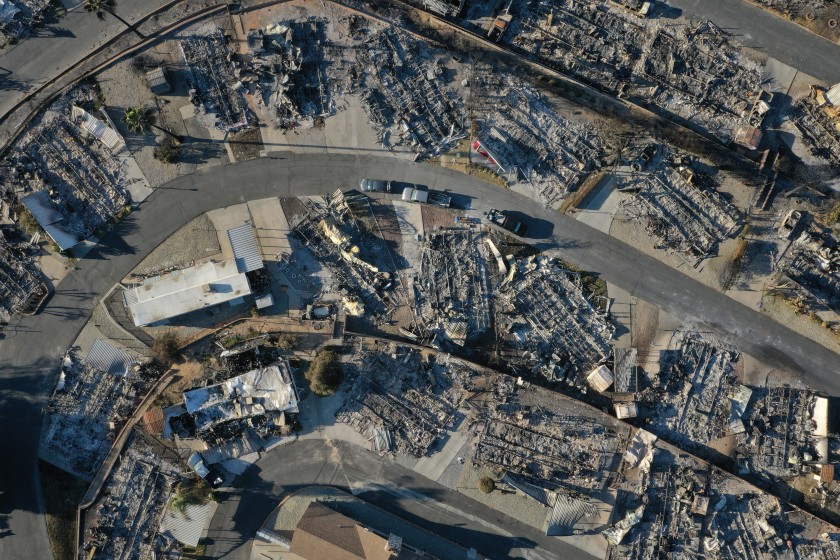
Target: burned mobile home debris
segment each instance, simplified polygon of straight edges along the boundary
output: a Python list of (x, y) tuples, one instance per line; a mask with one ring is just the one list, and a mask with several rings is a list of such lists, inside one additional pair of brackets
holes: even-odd
[(489, 235), (466, 228), (445, 230), (426, 236), (423, 242), (420, 269), (414, 283), (414, 297), (415, 315), (426, 331), (435, 333), (460, 346), (485, 334), (492, 326), (492, 293), (491, 276), (488, 267), (489, 245), (495, 249), (494, 242)]
[(725, 143), (729, 142), (758, 92), (762, 77), (759, 64), (748, 58), (733, 45), (724, 31), (708, 21), (690, 25), (668, 26), (654, 20), (641, 18), (606, 0), (588, 3), (580, 0), (541, 1), (535, 2), (517, 2), (501, 39), (519, 51), (531, 55), (544, 64), (606, 92), (628, 98), (690, 122)]
[(779, 228), (779, 237), (789, 242), (787, 248), (776, 263), (777, 272), (773, 283), (790, 293), (789, 297), (798, 306), (809, 305), (816, 309), (825, 308), (840, 314), (840, 248), (833, 233), (806, 213), (793, 209), (784, 217)]
[(287, 21), (249, 32), (248, 42), (252, 57), (250, 64), (254, 79), (257, 102), (271, 111), (276, 123), (282, 128), (313, 125), (316, 119), (327, 117), (335, 113), (335, 102), (333, 98), (339, 85), (334, 83), (339, 72), (335, 66), (340, 63), (341, 57), (333, 57), (334, 51), (326, 36), (326, 27), (331, 24), (326, 18), (314, 18), (304, 21)]
[(55, 465), (84, 479), (90, 480), (96, 473), (120, 430), (147, 392), (163, 372), (154, 364), (140, 364), (138, 359), (97, 338), (84, 360), (69, 352), (63, 360), (58, 384), (46, 407), (46, 418), (41, 441), (41, 456)]
[(238, 77), (239, 72), (233, 59), (233, 52), (226, 37), (220, 29), (212, 28), (202, 35), (196, 35), (180, 39), (179, 45), (192, 78), (192, 87), (190, 91), (190, 100), (202, 114), (207, 113), (215, 116), (215, 126), (226, 132), (234, 132), (249, 126), (249, 111), (244, 101), (241, 90), (243, 86)]
[(105, 558), (123, 560), (139, 560), (156, 557), (164, 552), (169, 543), (157, 534), (161, 519), (182, 471), (174, 458), (163, 458), (153, 442), (147, 439), (140, 430), (134, 429), (119, 462), (106, 481), (100, 497), (87, 513), (84, 531), (84, 542), (80, 544), (80, 553), (86, 558)]
[(610, 354), (610, 341), (615, 329), (598, 303), (590, 300), (582, 288), (582, 274), (566, 268), (561, 261), (541, 255), (519, 260), (512, 264), (508, 275), (495, 297), (495, 317), (497, 331), (505, 343), (505, 358), (515, 371), (532, 372), (551, 381), (562, 381), (577, 387), (584, 387), (586, 375), (595, 367), (606, 362)]
[(766, 480), (787, 479), (808, 472), (814, 466), (819, 467), (830, 463), (828, 433), (828, 400), (809, 390), (786, 387), (771, 387), (756, 392), (748, 413), (750, 431), (749, 437), (742, 438), (738, 451), (738, 466), (740, 474), (755, 473)]
[(797, 535), (796, 522), (814, 522), (801, 512), (783, 507), (779, 500), (723, 472), (667, 446), (650, 447), (649, 460), (640, 464), (625, 461), (622, 468), (624, 476), (618, 487), (614, 517), (617, 521), (603, 533), (610, 546), (610, 558), (633, 560), (668, 558), (752, 558), (769, 560), (791, 558), (800, 547), (810, 547), (820, 542), (818, 536)]
[(473, 158), (512, 182), (522, 181), (528, 184), (547, 206), (552, 206), (569, 193), (576, 190), (589, 173), (600, 167), (604, 149), (596, 127), (581, 121), (573, 121), (560, 115), (538, 91), (508, 75), (477, 69), (473, 74), (471, 87), (477, 90), (475, 96), (486, 95), (496, 99), (491, 107), (476, 116), (479, 129), (472, 146)]
[(337, 113), (336, 99), (353, 94), (359, 96), (369, 120), (383, 147), (407, 146), (418, 159), (436, 155), (466, 136), (466, 115), (462, 100), (441, 78), (444, 71), (442, 64), (421, 41), (394, 27), (379, 27), (355, 14), (336, 21), (315, 17), (304, 20), (282, 20), (249, 33), (248, 44), (251, 58), (236, 72), (247, 84), (252, 82), (258, 107), (265, 111), (266, 119), (282, 129), (306, 128), (323, 125), (323, 120)]
[(15, 44), (18, 40), (27, 37), (33, 30), (43, 23), (47, 12), (52, 4), (52, 0), (4, 0), (0, 5), (0, 48), (11, 44)]
[(343, 307), (349, 316), (367, 316), (381, 322), (399, 306), (399, 296), (394, 289), (397, 281), (393, 272), (395, 268), (393, 257), (382, 239), (378, 223), (369, 198), (355, 191), (342, 192), (338, 190), (321, 204), (309, 199), (305, 200), (306, 211), (293, 229), (294, 235), (301, 244), (312, 251), (320, 263), (329, 269), (334, 285), (322, 287), (322, 292), (336, 292), (341, 294)]
[(676, 251), (697, 259), (701, 259), (715, 255), (719, 244), (739, 231), (743, 222), (743, 217), (740, 211), (716, 190), (717, 186), (713, 179), (694, 171), (692, 158), (669, 151), (660, 165), (658, 161), (647, 164), (647, 169), (638, 174), (623, 178), (619, 190), (633, 194), (623, 204), (630, 219), (641, 222), (649, 233), (661, 241), (661, 248)]
[(371, 439), (375, 451), (382, 453), (397, 453), (421, 458), (452, 428), (460, 402), (473, 387), (474, 377), (478, 374), (471, 367), (457, 360), (439, 355), (435, 357), (411, 347), (391, 343), (386, 349), (364, 350), (345, 363), (352, 385), (347, 392), (348, 396), (337, 416), (337, 421), (347, 424), (362, 435)]
[[(666, 439), (678, 441), (684, 445), (704, 447), (711, 441), (730, 434), (743, 434), (745, 429), (742, 422), (752, 391), (736, 382), (733, 364), (739, 360), (739, 353), (716, 341), (703, 338), (698, 333), (679, 333), (669, 344), (670, 349), (662, 352), (659, 359), (658, 371), (647, 379), (651, 387), (649, 396), (642, 394), (638, 400), (654, 408), (648, 429)], [(745, 401), (739, 396), (745, 390)]]
[(832, 104), (826, 100), (826, 92), (812, 88), (812, 95), (802, 98), (796, 103), (792, 117), (792, 121), (799, 131), (811, 154), (824, 160), (835, 170), (840, 169), (840, 129), (838, 125), (840, 118), (836, 104)]
[(439, 61), (434, 60), (420, 41), (392, 27), (376, 31), (370, 35), (356, 52), (356, 71), (363, 86), (362, 100), (371, 122), (384, 146), (409, 145), (418, 158), (436, 155), (467, 135), (466, 114), (461, 98), (442, 83), (439, 77), (444, 70)]
[(120, 136), (102, 121), (75, 104), (89, 104), (95, 94), (85, 88), (80, 88), (59, 100), (22, 135), (0, 168), (5, 189), (12, 192), (61, 250), (67, 250), (93, 235), (98, 230), (115, 219), (129, 202), (128, 180), (120, 162), (115, 156), (124, 144)]
[(0, 322), (8, 322), (14, 314), (31, 315), (37, 311), (49, 293), (48, 288), (41, 276), (34, 261), (35, 247), (31, 244), (4, 240), (0, 235)]
[(534, 386), (516, 385), (512, 378), (506, 383), (497, 383), (493, 397), (475, 404), (471, 418), (473, 462), (482, 466), (504, 472), (534, 488), (567, 496), (586, 502), (599, 499), (599, 494), (606, 489), (616, 472), (622, 452), (629, 440), (630, 428), (605, 415), (593, 415), (593, 410), (583, 405), (560, 405), (556, 393)]
[(736, 350), (706, 334), (688, 331), (675, 333), (656, 363), (638, 371), (632, 392), (616, 393), (612, 396), (617, 403), (632, 403), (649, 431), (681, 448), (703, 453), (714, 449), (727, 464), (732, 464), (739, 475), (762, 481), (785, 480), (808, 473), (830, 463), (828, 423), (828, 400), (811, 390), (782, 386), (747, 386), (739, 381), (734, 367), (741, 357)]

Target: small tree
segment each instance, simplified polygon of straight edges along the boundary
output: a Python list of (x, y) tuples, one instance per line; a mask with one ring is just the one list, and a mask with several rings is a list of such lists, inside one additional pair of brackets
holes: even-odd
[(167, 331), (154, 339), (152, 346), (152, 350), (156, 358), (164, 365), (168, 367), (179, 357), (181, 341), (179, 336), (173, 331)]
[(299, 342), (299, 336), (289, 333), (283, 333), (277, 340), (277, 346), (281, 351), (285, 351), (287, 352), (295, 349)]
[(115, 13), (115, 0), (85, 0), (84, 10), (89, 13), (95, 13), (98, 19), (103, 20), (105, 19), (105, 13), (109, 14), (118, 20), (141, 39), (145, 39), (145, 36), (137, 30), (135, 26), (131, 24)]
[(142, 133), (149, 127), (153, 128), (162, 132), (173, 141), (179, 143), (183, 143), (183, 137), (161, 127), (153, 123), (149, 113), (143, 106), (128, 107), (123, 114), (122, 121), (131, 132)]
[(480, 478), (478, 482), (478, 488), (482, 493), (489, 494), (495, 490), (495, 482), (490, 476), (485, 476)]
[(319, 352), (308, 368), (305, 375), (310, 384), (310, 388), (316, 395), (323, 396), (327, 396), (333, 394), (337, 389), (343, 379), (343, 372), (340, 360), (337, 354), (331, 350), (325, 349)]
[(153, 154), (156, 159), (164, 163), (175, 163), (179, 157), (180, 147), (171, 137), (167, 136), (163, 140), (159, 145), (154, 148)]
[(122, 118), (122, 122), (125, 123), (130, 132), (143, 133), (149, 124), (149, 121), (147, 112), (142, 106), (137, 106), (135, 107), (130, 107), (126, 109)]
[(169, 503), (169, 507), (185, 515), (187, 508), (191, 505), (204, 505), (217, 499), (215, 492), (211, 489), (208, 483), (202, 479), (189, 479), (178, 484), (174, 493)]

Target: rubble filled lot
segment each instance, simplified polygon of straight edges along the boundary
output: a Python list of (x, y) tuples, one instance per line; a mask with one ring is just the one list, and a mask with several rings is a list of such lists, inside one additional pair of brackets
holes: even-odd
[(436, 359), (413, 348), (391, 343), (386, 350), (368, 349), (354, 355), (345, 364), (346, 376), (350, 381), (347, 397), (337, 416), (337, 421), (345, 423), (361, 434), (373, 440), (374, 449), (382, 453), (390, 452), (422, 458), (446, 433), (454, 424), (457, 410), (466, 392), (472, 389), (477, 372), (454, 358)]
[(100, 228), (114, 219), (130, 201), (127, 186), (128, 179), (118, 159), (101, 143), (86, 135), (81, 127), (71, 120), (72, 106), (92, 106), (97, 95), (88, 88), (82, 87), (63, 97), (48, 109), (17, 141), (0, 168), (0, 176), (4, 181), (7, 189), (11, 189), (21, 199), (26, 193), (42, 191), (48, 195), (43, 197), (45, 205), (57, 216), (50, 219), (54, 222), (62, 222), (59, 229), (82, 239), (90, 237)]
[[(669, 343), (669, 349), (660, 353), (658, 372), (643, 376), (636, 398), (648, 420), (647, 429), (683, 449), (702, 451), (714, 448), (735, 460), (740, 475), (754, 474), (766, 480), (789, 479), (807, 470), (807, 465), (815, 461), (819, 464), (828, 460), (828, 433), (821, 435), (820, 425), (827, 426), (827, 408), (816, 407), (819, 396), (814, 391), (789, 387), (750, 387), (740, 383), (734, 367), (740, 358), (737, 350), (706, 334), (689, 331), (677, 333)], [(723, 448), (718, 445), (728, 437), (732, 438)]]
[(812, 155), (827, 161), (835, 170), (840, 168), (840, 125), (820, 108), (813, 97), (804, 97), (795, 104), (791, 120), (801, 133), (801, 138), (809, 149)]
[(806, 311), (823, 321), (837, 318), (840, 313), (840, 252), (834, 232), (801, 211), (792, 211), (783, 219), (778, 236), (789, 241), (789, 245), (777, 262), (774, 283), (792, 305), (799, 311)]
[(476, 115), (479, 127), (477, 136), (472, 148), (471, 159), (488, 167), (511, 182), (522, 182), (528, 185), (547, 206), (551, 206), (577, 188), (589, 173), (600, 167), (604, 152), (604, 147), (596, 127), (581, 120), (571, 120), (560, 115), (550, 104), (546, 98), (532, 87), (508, 74), (478, 68), (472, 75), (471, 88), (476, 90), (475, 96), (490, 96), (494, 100), (485, 113)]
[(237, 69), (237, 75), (245, 81), (255, 100), (255, 111), (263, 115), (265, 120), (284, 130), (324, 126), (324, 120), (338, 112), (336, 100), (352, 94), (358, 96), (382, 147), (392, 149), (398, 146), (409, 147), (417, 159), (436, 155), (466, 135), (466, 116), (463, 100), (448, 84), (451, 80), (441, 58), (424, 43), (392, 26), (386, 27), (352, 13), (333, 18), (284, 19), (248, 33), (248, 54)]
[(641, 401), (648, 401), (653, 417), (648, 429), (666, 439), (679, 441), (685, 446), (706, 446), (711, 441), (731, 433), (730, 418), (737, 432), (743, 433), (743, 426), (740, 422), (746, 402), (739, 409), (729, 400), (742, 386), (737, 383), (734, 367), (739, 358), (738, 352), (715, 340), (710, 340), (697, 333), (688, 332), (678, 334), (669, 346), (674, 349), (662, 352), (659, 362), (659, 371), (649, 378), (651, 389), (649, 396), (642, 394)]
[(296, 218), (300, 220), (292, 229), (297, 241), (312, 251), (320, 264), (328, 269), (329, 275), (321, 275), (321, 294), (340, 293), (343, 297), (344, 306), (350, 316), (367, 316), (379, 325), (388, 320), (401, 304), (398, 296), (394, 289), (398, 281), (394, 275), (395, 263), (392, 255), (383, 240), (375, 214), (367, 197), (355, 191), (344, 193), (338, 192), (323, 200), (323, 204), (311, 199), (301, 199), (307, 211)]
[(313, 126), (316, 120), (335, 114), (335, 96), (341, 94), (348, 84), (340, 78), (343, 73), (338, 68), (347, 60), (339, 48), (333, 44), (327, 33), (332, 24), (329, 19), (314, 17), (305, 21), (294, 21), (290, 20), (268, 25), (264, 29), (252, 30), (248, 36), (248, 46), (252, 56), (249, 67), (258, 107), (267, 109), (269, 120), (284, 129)]
[(441, 153), (466, 135), (466, 114), (463, 102), (456, 92), (443, 84), (441, 79), (444, 69), (440, 59), (435, 59), (426, 45), (393, 27), (388, 27), (372, 33), (356, 51), (357, 73), (363, 89), (362, 100), (368, 116), (384, 146), (410, 145), (418, 157), (428, 157)]
[(661, 162), (653, 162), (644, 172), (632, 174), (619, 179), (619, 190), (633, 195), (622, 203), (626, 213), (631, 220), (642, 223), (648, 233), (660, 240), (660, 249), (673, 250), (698, 259), (715, 256), (720, 243), (738, 232), (743, 222), (743, 217), (740, 211), (717, 191), (717, 182), (711, 177), (694, 171), (691, 158), (661, 147), (665, 152)]
[[(620, 520), (604, 533), (610, 544), (609, 557), (624, 560), (672, 559), (704, 557), (716, 559), (739, 558), (781, 559), (790, 558), (816, 545), (813, 525), (824, 531), (828, 526), (782, 506), (777, 499), (723, 472), (711, 469), (709, 465), (670, 449), (656, 448), (649, 467), (626, 470), (627, 477), (620, 486), (613, 519)], [(808, 531), (801, 531), (803, 521), (811, 525)]]
[(570, 270), (559, 260), (543, 256), (538, 256), (516, 261), (508, 278), (499, 289), (495, 301), (497, 334), (512, 351), (507, 358), (514, 370), (522, 367), (551, 381), (563, 381), (582, 388), (585, 382), (584, 376), (594, 366), (604, 362), (610, 354), (610, 341), (615, 329), (599, 306), (588, 298), (583, 289), (581, 273)]
[(492, 292), (491, 279), (487, 261), (488, 255), (487, 243), (492, 243), (489, 234), (468, 229), (451, 229), (425, 236), (422, 247), (420, 271), (414, 282), (414, 295), (415, 315), (427, 331), (441, 334), (457, 345), (463, 346), (467, 340), (479, 337), (492, 328)]
[(38, 248), (26, 243), (20, 243), (8, 242), (0, 237), (0, 321), (8, 322), (13, 314), (21, 313), (25, 315), (35, 313), (48, 294), (48, 289), (37, 269), (33, 253)]
[(20, 39), (28, 36), (30, 32), (44, 21), (45, 13), (54, 2), (50, 0), (15, 0), (3, 2), (0, 6), (0, 48), (16, 43)]
[(828, 462), (828, 457), (819, 457), (827, 454), (828, 442), (824, 440), (825, 449), (820, 453), (821, 443), (817, 433), (817, 423), (814, 417), (815, 407), (819, 398), (813, 391), (786, 387), (772, 387), (755, 392), (748, 414), (751, 436), (739, 448), (739, 471), (744, 474), (751, 471), (768, 480), (788, 479), (801, 473), (808, 462), (815, 461)]
[(210, 113), (216, 117), (215, 126), (226, 132), (234, 132), (249, 126), (249, 112), (242, 95), (242, 86), (238, 79), (239, 72), (233, 61), (233, 52), (229, 45), (228, 40), (220, 28), (211, 27), (204, 29), (203, 34), (196, 33), (179, 41), (181, 51), (191, 74), (193, 86), (190, 90), (190, 100), (197, 108), (200, 114)]
[(471, 418), (472, 445), (474, 452), (472, 460), (475, 464), (501, 472), (509, 473), (535, 487), (561, 494), (591, 495), (605, 489), (619, 464), (620, 454), (627, 443), (628, 429), (605, 416), (600, 418), (584, 405), (579, 406), (579, 414), (570, 414), (566, 411), (557, 412), (558, 407), (552, 392), (538, 387), (514, 388), (512, 379), (507, 392), (500, 392), (503, 397)]
[(501, 38), (547, 65), (610, 93), (621, 94), (644, 104), (651, 104), (664, 111), (681, 117), (727, 143), (758, 90), (761, 79), (760, 65), (743, 54), (721, 29), (708, 22), (685, 25), (663, 25), (661, 20), (640, 18), (605, 0), (586, 2), (579, 0), (542, 0), (538, 2), (516, 2), (511, 10), (514, 16)]
[(86, 528), (80, 554), (93, 560), (142, 560), (159, 556), (163, 551), (164, 541), (155, 535), (174, 486), (180, 476), (180, 468), (159, 456), (136, 430), (131, 436), (118, 464), (109, 476), (98, 501), (86, 516)]
[(87, 480), (94, 476), (111, 447), (114, 438), (145, 394), (162, 372), (154, 365), (138, 366), (125, 373), (104, 371), (99, 367), (85, 363), (68, 354), (64, 360), (59, 382), (46, 407), (47, 414), (41, 440), (41, 456), (57, 466)]

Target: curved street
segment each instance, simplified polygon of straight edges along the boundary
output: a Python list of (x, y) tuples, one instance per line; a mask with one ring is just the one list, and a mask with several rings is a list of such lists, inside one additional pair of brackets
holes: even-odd
[[(42, 85), (87, 56), (101, 43), (126, 31), (126, 27), (113, 16), (108, 15), (102, 20), (82, 8), (84, 2), (80, 0), (75, 2), (61, 2), (65, 5), (70, 5), (70, 10), (57, 21), (50, 21), (35, 31), (32, 37), (23, 39), (0, 54), (0, 110), (0, 116), (5, 115), (32, 90)], [(120, 2), (115, 8), (118, 14), (127, 21), (134, 22), (166, 4), (170, 0), (132, 0), (128, 2)]]
[(5, 456), (0, 465), (0, 558), (51, 558), (44, 521), (38, 511), (37, 454), (42, 408), (56, 381), (59, 360), (83, 326), (100, 296), (135, 267), (146, 254), (188, 221), (206, 211), (261, 198), (324, 194), (356, 185), (362, 177), (378, 176), (417, 183), (456, 194), (456, 200), (477, 207), (490, 207), (517, 210), (531, 218), (531, 242), (541, 249), (557, 248), (563, 258), (587, 270), (597, 271), (604, 279), (678, 317), (690, 317), (758, 359), (799, 374), (815, 388), (840, 395), (840, 379), (836, 374), (837, 356), (829, 350), (629, 246), (564, 215), (549, 211), (527, 198), (481, 180), (427, 164), (417, 164), (385, 157), (276, 154), (266, 158), (214, 168), (178, 178), (159, 189), (116, 227), (63, 281), (40, 314), (10, 323), (0, 344), (0, 425), (4, 426), (0, 440)]
[(336, 486), (433, 533), (468, 547), (475, 547), (482, 556), (496, 560), (503, 558), (528, 558), (532, 560), (593, 560), (593, 556), (555, 537), (548, 537), (543, 533), (417, 474), (393, 462), (385, 461), (367, 450), (346, 442), (309, 439), (271, 451), (237, 479), (235, 487), (224, 492), (208, 531), (206, 557), (249, 560), (250, 552), (248, 544), (272, 510), (276, 508), (281, 496), (312, 485)]

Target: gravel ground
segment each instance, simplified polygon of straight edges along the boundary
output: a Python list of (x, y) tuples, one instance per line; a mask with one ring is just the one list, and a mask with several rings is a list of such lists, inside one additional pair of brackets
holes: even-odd
[(647, 349), (652, 343), (657, 331), (659, 323), (659, 308), (656, 306), (645, 301), (638, 300), (633, 309), (633, 315), (632, 324), (633, 334), (632, 338), (635, 347), (641, 350)]
[(125, 330), (117, 325), (116, 321), (105, 309), (104, 304), (100, 303), (94, 309), (91, 319), (97, 327), (100, 332), (112, 342), (142, 356), (151, 357), (152, 353), (148, 347), (142, 342)]
[(154, 128), (143, 133), (129, 132), (121, 120), (126, 108), (140, 106), (151, 109), (155, 107), (155, 98), (147, 86), (144, 75), (134, 68), (134, 57), (114, 65), (97, 76), (98, 81), (104, 97), (107, 112), (117, 127), (119, 132), (125, 139), (128, 148), (152, 188), (156, 187), (173, 179), (179, 175), (178, 166), (173, 164), (164, 164), (154, 159), (153, 152), (157, 142)]
[(204, 214), (191, 221), (162, 243), (147, 256), (132, 273), (139, 275), (148, 275), (168, 269), (185, 267), (196, 261), (218, 254), (221, 250), (215, 228), (208, 216)]
[(504, 493), (498, 488), (490, 494), (484, 494), (478, 490), (478, 480), (484, 476), (489, 476), (495, 480), (498, 480), (488, 469), (477, 468), (467, 465), (462, 471), (460, 478), (457, 484), (457, 490), (462, 494), (539, 530), (544, 530), (546, 518), (550, 510), (535, 500), (517, 491), (510, 493)]
[(781, 298), (765, 295), (762, 299), (761, 311), (780, 323), (832, 350), (840, 353), (840, 340), (837, 335), (832, 332), (827, 328), (823, 327), (810, 318), (804, 315), (796, 315), (792, 307), (785, 303)]

